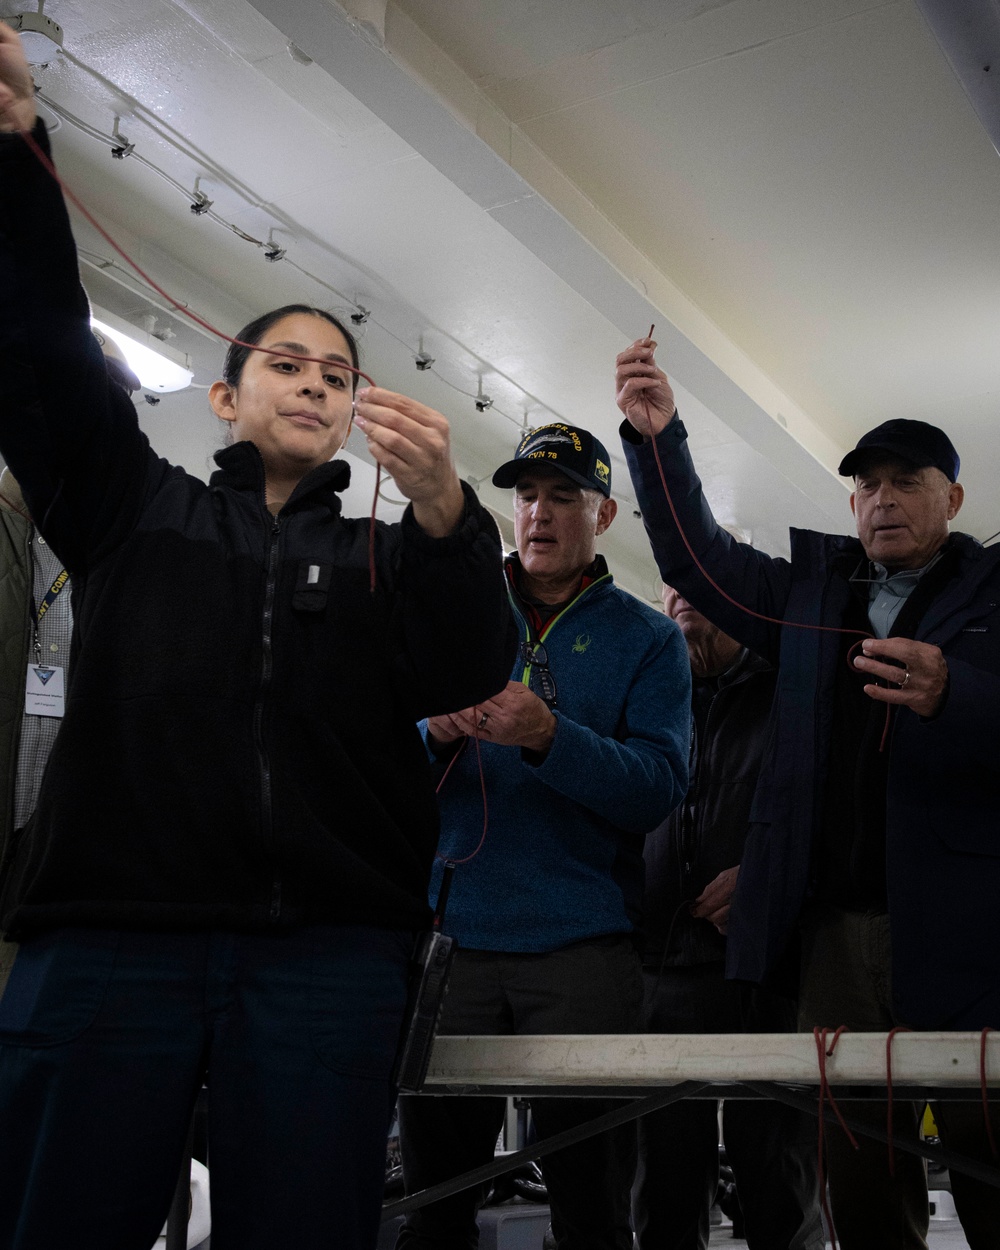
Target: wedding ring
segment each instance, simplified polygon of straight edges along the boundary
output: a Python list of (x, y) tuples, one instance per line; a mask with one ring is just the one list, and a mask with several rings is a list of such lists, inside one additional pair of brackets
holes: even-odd
[(907, 669), (903, 678), (900, 684), (900, 690), (905, 689), (910, 678), (910, 671)]
[(477, 728), (481, 730), (485, 727), (487, 723), (489, 718), (489, 714), (487, 712), (483, 712), (478, 722)]

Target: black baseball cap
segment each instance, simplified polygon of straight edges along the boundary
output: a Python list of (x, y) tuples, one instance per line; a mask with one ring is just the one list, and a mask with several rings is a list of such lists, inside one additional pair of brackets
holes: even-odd
[(611, 477), (610, 456), (602, 443), (588, 431), (561, 423), (554, 423), (539, 427), (523, 436), (515, 452), (514, 458), (500, 466), (493, 475), (492, 482), (499, 487), (513, 487), (522, 471), (527, 467), (544, 465), (556, 469), (581, 486), (598, 490), (609, 498), (611, 493)]
[(893, 419), (864, 434), (855, 447), (841, 462), (838, 472), (845, 476), (854, 476), (863, 465), (870, 462), (872, 452), (887, 453), (917, 468), (931, 466), (939, 468), (952, 483), (957, 480), (960, 467), (959, 456), (947, 435), (937, 427), (921, 421), (906, 419)]

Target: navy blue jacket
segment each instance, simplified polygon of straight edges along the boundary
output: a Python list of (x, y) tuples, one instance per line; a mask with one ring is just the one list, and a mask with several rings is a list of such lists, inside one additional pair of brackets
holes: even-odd
[(401, 524), (377, 526), (377, 588), (369, 592), (368, 522), (341, 517), (339, 494), (349, 479), (348, 465), (334, 461), (306, 475), (276, 518), (266, 509), (263, 461), (249, 441), (222, 451), (209, 485), (155, 456), (123, 391), (109, 381), (90, 325), (68, 221), (58, 188), (17, 135), (0, 137), (0, 445), (43, 532), (73, 575), (75, 626), (67, 710), (32, 821), (13, 841), (4, 867), (0, 925), (14, 935), (65, 924), (142, 928), (226, 928), (315, 923), (357, 923), (412, 929), (427, 919), (426, 888), (439, 825), (430, 772), (415, 721), (487, 698), (505, 683), (515, 646), (495, 524), (470, 491), (458, 531), (440, 540), (425, 535), (408, 511)]
[[(1000, 734), (1000, 548), (986, 549), (967, 535), (954, 534), (959, 570), (923, 615), (915, 638), (942, 648), (951, 681), (946, 703), (938, 717), (928, 721), (901, 707), (893, 717), (888, 775), (886, 868), (893, 953), (893, 991), (897, 1018), (912, 1027), (967, 1029), (1000, 1026), (1000, 930), (996, 916), (1000, 889), (1000, 773), (996, 747)], [(774, 972), (788, 947), (812, 887), (813, 845), (826, 778), (839, 635), (762, 622), (730, 605), (704, 581), (677, 533), (657, 473), (651, 446), (622, 427), (626, 455), (661, 576), (724, 631), (779, 667), (778, 687), (771, 718), (769, 751), (757, 791), (729, 929), (729, 976), (760, 982)], [(684, 424), (676, 417), (657, 439), (665, 474), (683, 528), (700, 562), (730, 596), (758, 613), (795, 622), (840, 627), (851, 590), (839, 569), (844, 554), (864, 556), (858, 539), (792, 530), (790, 563), (738, 543), (714, 522), (689, 454)]]

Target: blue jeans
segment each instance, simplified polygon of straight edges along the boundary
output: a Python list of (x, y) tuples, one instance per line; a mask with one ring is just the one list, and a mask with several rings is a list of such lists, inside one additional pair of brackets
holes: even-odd
[(166, 1219), (195, 1098), (207, 1080), (213, 1250), (269, 1250), (287, 1244), (303, 1250), (376, 1246), (384, 1179), (386, 1136), (395, 1096), (391, 1074), (405, 1007), (412, 934), (355, 926), (322, 926), (285, 934), (153, 933), (69, 928), (30, 938), (20, 946), (0, 998), (0, 1250), (48, 1250), (67, 1244), (82, 1250), (132, 1250), (152, 1246)]

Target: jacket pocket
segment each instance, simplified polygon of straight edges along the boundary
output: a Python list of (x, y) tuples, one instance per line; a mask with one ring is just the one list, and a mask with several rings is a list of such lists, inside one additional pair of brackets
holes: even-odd
[(964, 812), (959, 808), (953, 808), (946, 818), (933, 821), (932, 827), (940, 842), (950, 851), (966, 854), (1000, 859), (1000, 816), (995, 812)]

